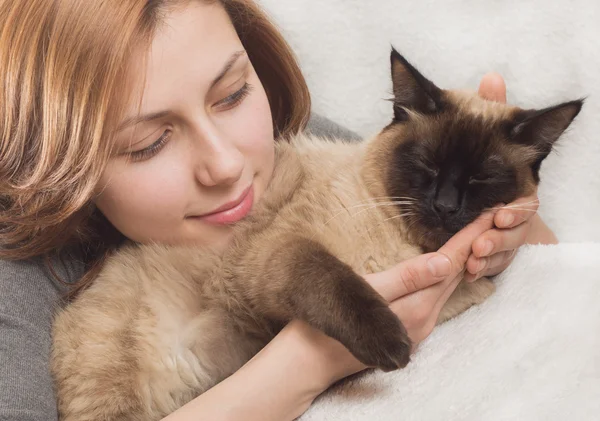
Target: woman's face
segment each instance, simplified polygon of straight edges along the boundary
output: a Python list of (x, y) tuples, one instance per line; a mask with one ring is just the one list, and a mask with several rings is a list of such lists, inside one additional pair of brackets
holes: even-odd
[(265, 91), (224, 9), (217, 3), (210, 5), (192, 1), (189, 6), (172, 11), (160, 26), (148, 53), (145, 74), (133, 75), (135, 93), (143, 92), (142, 100), (132, 100), (127, 114), (118, 133), (116, 150), (102, 178), (95, 203), (100, 210), (119, 231), (132, 240), (143, 243), (154, 242), (174, 244), (193, 243), (202, 245), (221, 246), (227, 243), (234, 223), (244, 217), (263, 194), (272, 175), (274, 163), (274, 142), (271, 112)]

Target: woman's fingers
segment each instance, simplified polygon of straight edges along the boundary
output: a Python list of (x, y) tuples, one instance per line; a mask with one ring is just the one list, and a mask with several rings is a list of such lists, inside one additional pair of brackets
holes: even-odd
[(448, 283), (452, 281), (464, 269), (468, 259), (472, 252), (474, 241), (484, 233), (492, 229), (494, 216), (495, 212), (486, 212), (473, 222), (453, 236), (445, 245), (440, 248), (438, 252), (448, 256), (452, 264), (452, 270), (450, 279), (448, 279)]
[(488, 231), (479, 237), (473, 244), (473, 253), (475, 257), (480, 259), (484, 257), (489, 257), (497, 253), (506, 251), (516, 249), (525, 244), (531, 227), (529, 223), (526, 223), (510, 229), (493, 229)]
[(407, 330), (411, 339), (415, 343), (419, 343), (431, 333), (437, 321), (440, 311), (463, 277), (463, 271), (456, 276), (448, 281), (400, 298), (394, 301), (390, 304), (390, 308), (400, 319)]
[(510, 250), (497, 253), (489, 257), (480, 259), (471, 254), (467, 263), (467, 272), (471, 274), (476, 274), (483, 273), (489, 270), (500, 266), (507, 261), (511, 259), (514, 256), (516, 249)]
[(489, 212), (484, 214), (451, 238), (438, 252), (419, 256), (403, 262), (386, 271), (380, 273), (367, 275), (365, 279), (390, 303), (390, 308), (402, 320), (412, 339), (417, 343), (426, 337), (434, 327), (442, 307), (462, 279), (468, 259), (472, 252), (472, 244), (474, 240), (493, 227), (494, 212)]
[(437, 253), (429, 253), (404, 261), (385, 271), (369, 275), (365, 277), (368, 283), (381, 295), (389, 302), (393, 301), (401, 297), (429, 287), (444, 280), (450, 274), (452, 267), (450, 260), (445, 255)]
[(472, 251), (471, 245), (473, 240), (492, 227), (493, 213), (485, 213), (450, 239), (438, 252), (441, 253), (449, 258), (452, 263), (450, 274), (441, 282), (436, 283), (426, 288), (417, 291), (406, 297), (417, 304), (416, 308), (422, 307), (431, 313), (439, 299), (447, 299), (463, 276), (467, 261)]
[(484, 75), (480, 83), (479, 90), (479, 95), (485, 99), (502, 103), (506, 103), (507, 100), (506, 95), (506, 85), (504, 80), (500, 74), (493, 72), (491, 72)]
[(483, 273), (482, 276), (493, 276), (497, 275), (505, 270), (511, 263), (514, 259), (519, 249), (514, 249), (509, 251), (503, 252), (503, 257), (492, 264), (490, 264)]
[(501, 208), (497, 213), (494, 220), (495, 224), (498, 228), (513, 228), (527, 221), (535, 215), (539, 207), (539, 200), (537, 193), (526, 197), (521, 198)]
[[(490, 230), (493, 225), (493, 211), (484, 214), (455, 235), (436, 253), (430, 253), (413, 258), (400, 263), (388, 270), (366, 276), (365, 278), (381, 296), (390, 302), (409, 294), (428, 291), (429, 295), (433, 296), (435, 302), (446, 288), (464, 269), (467, 261), (472, 252), (472, 242), (483, 233)], [(429, 290), (436, 287), (441, 283), (445, 283), (433, 291)]]
[(517, 249), (497, 253), (487, 258), (478, 259), (473, 255), (471, 255), (467, 263), (467, 272), (464, 278), (465, 282), (472, 282), (484, 276), (492, 276), (496, 275), (506, 268), (513, 259)]

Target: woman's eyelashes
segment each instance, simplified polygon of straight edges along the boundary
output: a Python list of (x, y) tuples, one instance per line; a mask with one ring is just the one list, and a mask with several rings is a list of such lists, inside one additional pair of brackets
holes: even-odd
[[(132, 161), (137, 162), (146, 160), (157, 154), (169, 141), (172, 133), (172, 129), (166, 129), (156, 141), (146, 148), (136, 151), (129, 152), (129, 155)], [(214, 104), (222, 111), (226, 111), (234, 108), (241, 104), (250, 93), (253, 87), (247, 82), (237, 91)]]
[(163, 132), (159, 139), (149, 146), (143, 149), (136, 151), (130, 152), (129, 155), (132, 161), (137, 162), (141, 161), (146, 160), (157, 154), (166, 144), (168, 142), (172, 132), (169, 128)]
[(241, 89), (221, 100), (216, 103), (214, 106), (225, 110), (233, 108), (240, 104), (250, 93), (252, 89), (252, 86), (246, 82)]

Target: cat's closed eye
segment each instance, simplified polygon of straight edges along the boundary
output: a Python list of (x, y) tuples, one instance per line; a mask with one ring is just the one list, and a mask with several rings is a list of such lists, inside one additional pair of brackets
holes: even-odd
[(428, 175), (432, 179), (436, 178), (439, 174), (439, 167), (433, 163), (429, 161), (417, 161), (416, 163), (419, 170)]
[(469, 179), (469, 183), (470, 185), (477, 184), (484, 184), (492, 182), (495, 179), (492, 175), (484, 173), (480, 173), (470, 177)]

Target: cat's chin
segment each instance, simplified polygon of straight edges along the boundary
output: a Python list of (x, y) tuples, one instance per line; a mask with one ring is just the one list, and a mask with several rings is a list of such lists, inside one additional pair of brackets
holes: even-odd
[(431, 227), (419, 224), (419, 226), (413, 225), (409, 236), (412, 240), (410, 242), (419, 247), (426, 253), (436, 251), (446, 243), (454, 234), (438, 226), (436, 227)]
[(454, 221), (442, 223), (434, 225), (426, 224), (418, 224), (413, 226), (412, 231), (410, 234), (414, 241), (415, 245), (419, 246), (426, 252), (431, 252), (436, 251), (444, 245), (451, 238), (472, 222), (477, 219), (477, 215), (458, 221)]
[(438, 229), (445, 234), (452, 236), (456, 234), (476, 219), (477, 216), (465, 217), (467, 216), (462, 216), (462, 217), (450, 220), (444, 221), (440, 221), (441, 226), (437, 227), (432, 227), (429, 229)]

